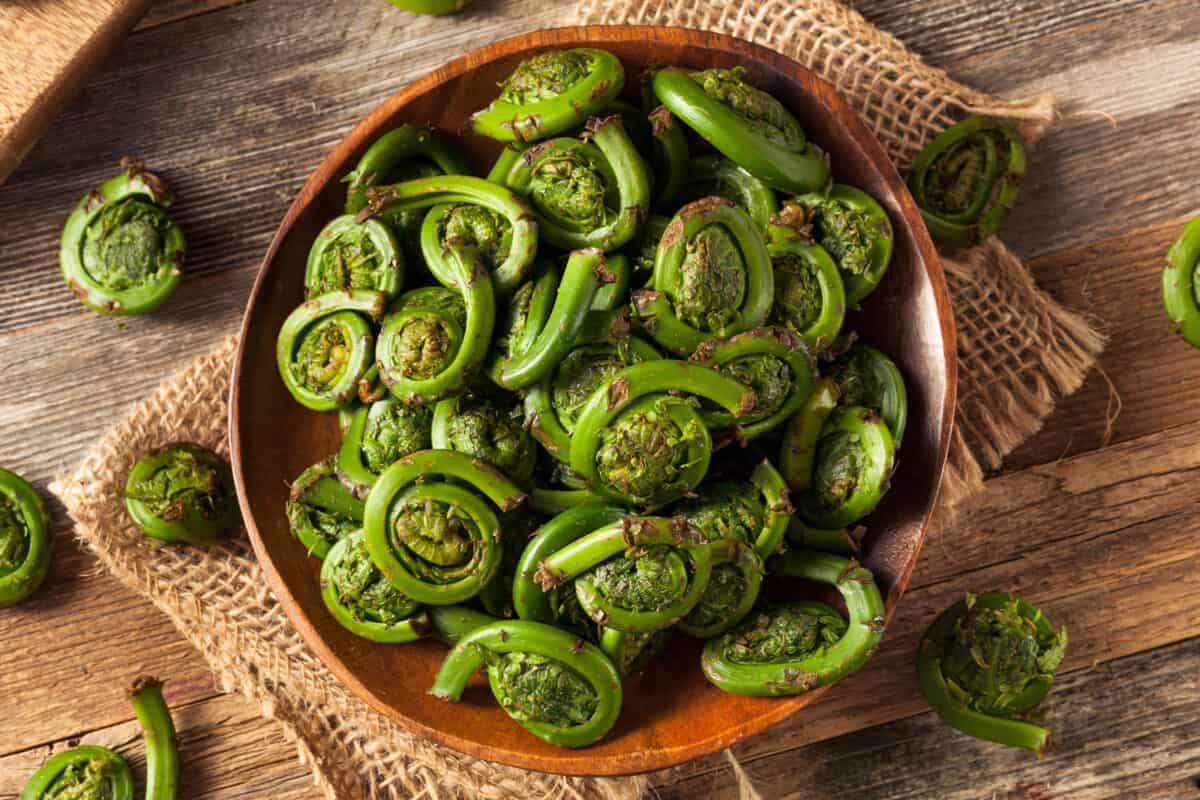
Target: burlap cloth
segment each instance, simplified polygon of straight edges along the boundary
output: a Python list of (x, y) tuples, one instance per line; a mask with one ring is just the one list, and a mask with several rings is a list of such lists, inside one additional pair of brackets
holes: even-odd
[[(138, 454), (172, 440), (193, 440), (227, 454), (226, 401), (234, 340), (230, 338), (165, 383), (106, 434), (77, 470), (54, 486), (76, 524), (76, 532), (114, 575), (157, 605), (206, 658), (227, 692), (240, 692), (283, 726), (326, 796), (345, 798), (503, 798), (638, 798), (650, 790), (651, 778), (579, 779), (526, 772), (467, 757), (408, 734), (352, 696), (311, 653), (275, 602), (244, 535), (213, 549), (152, 546), (127, 520), (119, 494), (127, 473)], [(1010, 118), (1035, 140), (1055, 114), (1050, 98), (1004, 101), (957, 84), (835, 0), (660, 0), (583, 0), (576, 10), (577, 22), (673, 25), (714, 30), (767, 45), (799, 61), (838, 86), (903, 169), (928, 139), (966, 110)], [(983, 474), (1038, 428), (1058, 397), (1076, 390), (1104, 343), (1085, 318), (1063, 308), (1038, 289), (1026, 269), (996, 240), (944, 265), (957, 315), (960, 383), (957, 427), (942, 500), (953, 504), (982, 483)]]

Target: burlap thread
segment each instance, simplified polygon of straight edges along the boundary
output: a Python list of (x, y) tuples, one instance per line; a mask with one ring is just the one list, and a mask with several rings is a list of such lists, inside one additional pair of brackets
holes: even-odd
[[(227, 393), (234, 342), (231, 338), (165, 382), (105, 435), (74, 472), (54, 485), (75, 524), (77, 534), (121, 582), (149, 598), (205, 657), (227, 691), (240, 693), (281, 724), (326, 797), (396, 800), (403, 798), (591, 798), (627, 800), (644, 796), (652, 784), (648, 778), (582, 779), (532, 773), (470, 758), (411, 735), (352, 696), (307, 648), (271, 595), (244, 534), (210, 550), (154, 546), (129, 523), (119, 495), (127, 472), (140, 453), (174, 440), (193, 440), (227, 454)], [(727, 2), (720, 0), (580, 0), (577, 22), (672, 25), (714, 30), (758, 42), (786, 54), (833, 82), (863, 117), (902, 168), (929, 139), (963, 112), (974, 111), (1012, 119), (1034, 140), (1055, 115), (1050, 98), (1004, 101), (961, 86), (835, 0), (778, 0)], [(1085, 318), (1062, 307), (1038, 289), (1025, 267), (997, 240), (944, 263), (958, 323), (960, 374), (957, 426), (942, 502), (955, 503), (980, 485), (984, 473), (1038, 429), (1057, 399), (1078, 387), (1104, 344)]]

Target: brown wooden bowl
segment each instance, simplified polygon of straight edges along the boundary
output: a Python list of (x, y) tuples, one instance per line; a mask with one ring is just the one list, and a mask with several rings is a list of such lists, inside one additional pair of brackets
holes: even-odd
[[(341, 211), (346, 189), (339, 181), (376, 137), (402, 122), (430, 122), (446, 131), (461, 131), (469, 114), (494, 98), (497, 83), (521, 60), (543, 49), (586, 45), (609, 49), (623, 61), (634, 92), (646, 65), (670, 63), (695, 68), (742, 65), (750, 81), (783, 101), (800, 119), (809, 135), (830, 154), (836, 178), (870, 192), (888, 211), (895, 226), (895, 253), (889, 273), (853, 324), (867, 342), (876, 342), (895, 359), (909, 384), (910, 422), (892, 492), (870, 520), (864, 561), (877, 577), (891, 616), (914, 567), (935, 498), (949, 444), (955, 395), (955, 351), (952, 316), (940, 264), (915, 205), (882, 147), (830, 85), (777, 52), (723, 35), (669, 28), (621, 26), (561, 28), (525, 34), (476, 50), (419, 79), (390, 97), (342, 140), (317, 168), (286, 214), (262, 264), (247, 307), (233, 373), (230, 408), (231, 454), (239, 499), (252, 543), (272, 589), (301, 635), (336, 676), (373, 707), (412, 731), (468, 754), (520, 767), (567, 774), (624, 774), (666, 767), (721, 749), (795, 713), (821, 692), (793, 698), (761, 699), (724, 693), (708, 684), (699, 669), (699, 643), (678, 638), (660, 661), (628, 683), (621, 719), (606, 739), (580, 751), (555, 748), (528, 734), (501, 711), (481, 681), (454, 705), (426, 694), (446, 649), (432, 640), (392, 647), (361, 640), (342, 628), (324, 609), (317, 582), (319, 564), (291, 537), (284, 511), (288, 482), (308, 465), (337, 450), (340, 439), (336, 415), (310, 413), (292, 399), (276, 373), (274, 347), (281, 322), (302, 299), (304, 266), (309, 247), (322, 225)], [(461, 141), (478, 173), (485, 173), (500, 146), (480, 137), (465, 134)]]

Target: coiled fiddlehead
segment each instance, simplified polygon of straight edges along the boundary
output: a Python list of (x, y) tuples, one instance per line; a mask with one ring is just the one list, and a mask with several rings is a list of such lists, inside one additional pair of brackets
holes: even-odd
[(832, 345), (841, 330), (846, 312), (846, 294), (841, 272), (827, 251), (813, 241), (811, 226), (799, 206), (788, 202), (783, 212), (770, 218), (768, 251), (771, 259), (775, 283), (775, 292), (770, 318), (771, 322), (788, 328), (802, 337), (814, 353), (820, 353)]
[(611, 250), (621, 247), (633, 237), (648, 211), (650, 200), (650, 184), (645, 165), (625, 130), (620, 115), (589, 119), (582, 139), (554, 138), (524, 150), (504, 179), (504, 184), (529, 201), (537, 215), (540, 235), (550, 244), (565, 250), (588, 248)]
[(448, 253), (455, 272), (454, 290), (438, 287), (426, 287), (405, 293), (384, 319), (376, 352), (381, 380), (396, 397), (409, 404), (427, 404), (462, 393), (482, 367), (487, 354), (495, 320), (495, 295), (490, 277), (473, 247), (453, 245)]
[(873, 510), (886, 492), (894, 465), (894, 446), (891, 434), (885, 422), (871, 409), (855, 406), (838, 409), (825, 421), (817, 441), (810, 484), (805, 491), (794, 497), (801, 521), (818, 528), (831, 529), (844, 527), (855, 523)]
[(878, 413), (891, 431), (894, 443), (898, 447), (902, 441), (907, 421), (907, 394), (905, 384), (898, 368), (892, 360), (878, 350), (862, 344), (855, 344), (834, 361), (829, 374), (837, 385), (841, 405), (866, 407)]
[(1038, 608), (1010, 593), (991, 592), (968, 595), (939, 615), (922, 639), (918, 659), (918, 671), (922, 693), (932, 708), (951, 726), (973, 737), (1032, 750), (1040, 757), (1044, 752), (1050, 732), (1033, 720), (1035, 710), (1047, 695), (1066, 650), (1067, 636), (1065, 627), (1057, 632)]
[(351, 402), (357, 394), (359, 381), (369, 367), (374, 353), (375, 339), (370, 323), (382, 315), (387, 301), (386, 294), (369, 291), (336, 291), (305, 301), (288, 316), (280, 330), (276, 346), (277, 365), (281, 378), (291, 394), (302, 406), (317, 411), (332, 410)]
[(699, 602), (711, 577), (714, 552), (699, 533), (682, 517), (625, 517), (576, 540), (542, 559), (534, 579), (548, 592), (572, 580), (581, 607), (594, 622), (607, 628), (632, 633), (644, 633), (667, 628), (683, 619)]
[(570, 466), (595, 493), (622, 502), (643, 505), (660, 505), (671, 502), (697, 486), (707, 472), (713, 442), (693, 402), (667, 393), (672, 391), (690, 394), (713, 402), (740, 419), (756, 402), (751, 390), (709, 368), (680, 361), (645, 361), (625, 368), (595, 390), (580, 412), (570, 446)]
[(709, 546), (713, 566), (710, 578), (699, 600), (689, 613), (678, 624), (679, 629), (692, 637), (707, 638), (721, 634), (741, 621), (751, 610), (758, 598), (763, 578), (764, 569), (762, 560), (749, 545), (735, 539), (725, 538), (712, 542)]
[(44, 581), (50, 564), (50, 542), (48, 534), (49, 521), (42, 498), (28, 482), (11, 471), (0, 468), (0, 607), (11, 606), (31, 595)]
[(320, 576), (322, 598), (328, 610), (341, 625), (356, 635), (371, 641), (390, 644), (410, 642), (422, 638), (428, 633), (430, 625), (428, 616), (417, 603), (408, 598), (385, 580), (372, 561), (364, 541), (363, 532), (358, 531), (340, 539), (331, 547), (322, 565)]
[(407, 456), (394, 463), (380, 476), (367, 497), (364, 519), (367, 546), (373, 561), (390, 584), (417, 602), (439, 606), (461, 602), (478, 594), (497, 574), (503, 554), (500, 526), (495, 510), (510, 511), (525, 499), (520, 489), (493, 468), (460, 453), (429, 449)]
[(720, 196), (744, 210), (765, 234), (772, 218), (779, 210), (778, 199), (770, 186), (727, 159), (716, 155), (708, 155), (692, 159), (688, 165), (687, 176), (683, 189), (683, 201), (688, 202), (711, 196)]
[(316, 463), (306, 469), (292, 482), (286, 506), (286, 513), (293, 536), (303, 544), (309, 554), (319, 559), (325, 559), (332, 545), (361, 527), (364, 508), (362, 500), (355, 496), (338, 478), (335, 461), (332, 457)]
[(768, 607), (750, 616), (737, 628), (706, 643), (700, 663), (708, 680), (725, 691), (753, 696), (771, 696), (800, 694), (834, 682), (860, 669), (868, 661), (884, 633), (884, 605), (872, 574), (852, 560), (831, 554), (794, 549), (770, 560), (767, 567), (770, 573), (832, 585), (840, 592), (850, 615), (848, 621), (828, 604), (812, 601), (792, 601)]
[(408, 405), (390, 396), (355, 409), (337, 457), (337, 474), (356, 497), (363, 498), (381, 472), (401, 457), (432, 447), (433, 410), (427, 406)]
[(726, 411), (711, 411), (704, 414), (705, 421), (711, 430), (728, 429), (737, 423), (741, 439), (748, 440), (768, 432), (781, 424), (799, 409), (811, 392), (816, 371), (814, 358), (803, 341), (785, 327), (753, 329), (724, 340), (709, 340), (698, 347), (689, 360), (710, 367), (754, 391), (756, 401), (754, 406), (736, 420)]
[(859, 189), (843, 184), (835, 184), (828, 193), (803, 195), (787, 202), (776, 221), (793, 229), (807, 229), (812, 239), (826, 251), (837, 265), (842, 278), (846, 304), (854, 309), (876, 288), (890, 265), (894, 241), (893, 227), (887, 213), (874, 198)]
[(1016, 204), (1026, 169), (1026, 156), (1023, 142), (1019, 134), (1005, 123), (979, 116), (971, 116), (942, 132), (923, 149), (912, 165), (908, 183), (932, 237), (941, 244), (963, 246), (985, 240), (996, 232), (1008, 211)]
[(466, 160), (452, 140), (429, 126), (404, 124), (380, 136), (361, 157), (355, 168), (342, 179), (348, 184), (345, 214), (356, 215), (368, 204), (367, 190), (376, 186), (399, 183), (417, 177), (430, 177), (417, 174), (431, 169), (438, 173), (449, 175), (468, 175), (471, 171)]
[(624, 86), (624, 70), (619, 60), (607, 51), (588, 48), (542, 52), (522, 62), (500, 85), (500, 95), (489, 106), (472, 115), (469, 123), (475, 132), (503, 142), (530, 142), (564, 133), (579, 126), (614, 100)]
[(541, 623), (519, 620), (493, 623), (477, 629), (460, 638), (443, 663), (430, 692), (443, 700), (459, 701), (470, 676), (480, 667), (485, 665), (493, 694), (505, 712), (532, 734), (549, 743), (564, 747), (583, 747), (598, 741), (616, 722), (622, 703), (621, 677), (612, 663), (597, 647), (568, 632)]
[(470, 394), (441, 401), (434, 407), (431, 434), (432, 448), (440, 450), (453, 450), (490, 464), (518, 485), (527, 486), (531, 482), (537, 458), (536, 445), (523, 424), (523, 414), (518, 400)]
[(60, 250), (60, 268), (66, 284), (85, 306), (99, 313), (121, 315), (144, 313), (159, 306), (173, 294), (182, 279), (186, 243), (182, 229), (167, 214), (172, 198), (164, 182), (135, 159), (123, 159), (121, 174), (102, 183), (98, 189), (85, 195), (69, 217), (62, 232)]
[(799, 194), (823, 190), (829, 180), (829, 169), (824, 154), (807, 141), (802, 127), (777, 99), (743, 81), (743, 69), (713, 69), (697, 72), (671, 67), (658, 70), (652, 76), (652, 88), (659, 101), (731, 161), (776, 189)]
[(183, 542), (199, 545), (214, 543), (237, 523), (238, 513), (229, 465), (213, 452), (192, 443), (175, 443), (143, 455), (129, 472), (124, 491), (126, 509), (137, 526), (147, 535), (165, 542)]
[(642, 325), (659, 344), (680, 355), (689, 356), (705, 339), (722, 338), (762, 325), (770, 312), (775, 293), (772, 264), (761, 233), (746, 213), (723, 198), (710, 197), (685, 205), (672, 220), (659, 243), (653, 275), (647, 289), (636, 291), (632, 300)]
[(377, 220), (367, 220), (359, 224), (353, 215), (342, 215), (329, 222), (318, 235), (309, 253), (306, 265), (305, 280), (306, 299), (340, 290), (364, 290), (381, 292), (392, 298), (399, 292), (403, 282), (404, 260), (394, 235), (388, 227)]
[(1187, 342), (1200, 349), (1200, 283), (1197, 279), (1197, 274), (1200, 270), (1200, 215), (1188, 223), (1167, 254), (1167, 266), (1162, 273), (1162, 297), (1167, 316), (1177, 325), (1180, 333)]

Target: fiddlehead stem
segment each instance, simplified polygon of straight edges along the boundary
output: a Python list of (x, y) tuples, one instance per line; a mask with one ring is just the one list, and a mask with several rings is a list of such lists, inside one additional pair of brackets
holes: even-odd
[(640, 672), (646, 668), (652, 660), (664, 650), (672, 635), (672, 629), (666, 629), (644, 633), (634, 633), (605, 628), (601, 630), (598, 646), (617, 668), (619, 673), (624, 677)]
[(13, 472), (0, 468), (0, 607), (11, 606), (31, 595), (44, 581), (50, 564), (49, 520), (41, 497), (29, 483)]
[(770, 318), (773, 323), (788, 328), (801, 336), (814, 353), (820, 353), (833, 344), (843, 326), (846, 310), (846, 295), (842, 277), (837, 265), (824, 248), (812, 241), (810, 226), (797, 204), (787, 203), (784, 211), (771, 219), (768, 249), (775, 279), (775, 293)]
[(359, 380), (368, 369), (374, 352), (375, 338), (368, 320), (374, 320), (383, 314), (387, 299), (386, 294), (370, 291), (336, 291), (305, 301), (288, 316), (280, 330), (276, 346), (277, 365), (281, 378), (291, 394), (302, 406), (317, 411), (332, 410), (351, 402), (357, 394)]
[(60, 798), (78, 798), (82, 800), (133, 800), (133, 778), (127, 762), (117, 753), (107, 748), (93, 745), (82, 745), (56, 754), (32, 775), (17, 800), (56, 800)]
[(503, 553), (499, 522), (494, 509), (509, 511), (525, 499), (521, 491), (496, 470), (463, 454), (450, 451), (428, 450), (409, 455), (394, 463), (380, 476), (367, 497), (364, 518), (367, 546), (373, 561), (390, 584), (417, 602), (435, 605), (458, 603), (477, 595), (498, 572)]
[(683, 127), (665, 106), (660, 105), (647, 115), (653, 140), (651, 160), (655, 177), (651, 208), (664, 208), (674, 203), (685, 183), (689, 168), (689, 147)]
[(137, 526), (147, 535), (165, 542), (184, 542), (197, 545), (211, 544), (223, 536), (238, 522), (238, 512), (229, 465), (213, 452), (192, 443), (175, 443), (143, 455), (129, 472), (124, 491), (126, 509)]
[(838, 554), (848, 556), (858, 556), (861, 552), (862, 539), (866, 532), (865, 527), (829, 529), (818, 528), (808, 525), (798, 518), (789, 519), (786, 537), (789, 544), (799, 548)]
[(706, 473), (712, 450), (711, 438), (693, 402), (666, 393), (673, 391), (684, 392), (712, 401), (739, 419), (755, 404), (754, 392), (709, 368), (680, 361), (645, 361), (625, 368), (596, 388), (580, 412), (570, 446), (570, 467), (585, 480), (592, 491), (618, 501), (641, 505), (663, 505), (696, 487)]
[(779, 203), (774, 191), (766, 183), (727, 159), (716, 155), (708, 155), (691, 159), (687, 171), (687, 178), (683, 188), (683, 201), (688, 202), (711, 196), (720, 196), (745, 211), (764, 234), (768, 229), (771, 219), (779, 210)]
[(941, 244), (963, 246), (985, 240), (997, 231), (1006, 214), (1016, 203), (1026, 170), (1026, 156), (1023, 142), (1019, 134), (1005, 123), (978, 116), (971, 116), (942, 132), (923, 149), (912, 165), (908, 183), (932, 237)]
[(143, 676), (136, 679), (130, 693), (130, 701), (143, 731), (146, 754), (146, 779), (145, 800), (175, 800), (178, 785), (179, 764), (178, 753), (178, 741), (174, 724), (162, 694), (162, 682), (153, 678)]
[(338, 479), (333, 457), (316, 463), (303, 471), (291, 484), (286, 510), (291, 532), (304, 546), (309, 555), (323, 560), (333, 544), (361, 527), (364, 508), (362, 500), (357, 497)]
[(815, 360), (802, 340), (785, 327), (753, 329), (724, 340), (709, 340), (698, 347), (688, 360), (708, 366), (754, 391), (756, 402), (754, 406), (736, 421), (727, 411), (706, 411), (703, 416), (710, 430), (728, 429), (737, 423), (742, 440), (748, 440), (769, 432), (782, 423), (800, 408), (811, 393), (816, 372)]
[(431, 606), (426, 611), (429, 617), (433, 636), (444, 643), (453, 646), (468, 634), (477, 629), (499, 621), (496, 617), (466, 606), (454, 604), (443, 606)]
[(887, 213), (874, 198), (859, 189), (843, 184), (835, 184), (828, 193), (802, 195), (787, 203), (777, 217), (777, 224), (795, 229), (807, 229), (814, 241), (826, 251), (837, 265), (842, 278), (846, 304), (854, 309), (877, 287), (890, 265), (894, 241), (893, 227)]
[(884, 635), (884, 605), (871, 573), (851, 560), (831, 554), (794, 549), (772, 559), (767, 566), (771, 573), (833, 585), (841, 594), (850, 616), (848, 621), (829, 605), (812, 601), (792, 601), (767, 608), (752, 615), (732, 631), (707, 642), (700, 664), (708, 680), (723, 690), (739, 694), (769, 696), (800, 694), (837, 681), (863, 667)]
[(404, 260), (395, 237), (389, 228), (377, 220), (367, 220), (359, 224), (353, 215), (343, 215), (335, 218), (322, 229), (310, 250), (306, 265), (305, 280), (306, 299), (341, 290), (364, 290), (381, 292), (392, 298), (399, 292), (403, 282)]
[(1030, 750), (1039, 756), (1043, 755), (1050, 732), (1030, 718), (1049, 691), (1066, 650), (1067, 636), (1065, 627), (1057, 632), (1037, 607), (1010, 593), (991, 592), (976, 595), (971, 593), (939, 615), (922, 640), (917, 661), (921, 690), (928, 703), (948, 724), (973, 737)]
[(822, 428), (816, 446), (811, 486), (796, 497), (798, 513), (803, 521), (818, 528), (833, 529), (851, 525), (871, 512), (886, 493), (894, 464), (894, 446), (891, 434), (886, 424), (873, 410), (855, 406), (840, 409), (832, 414)]
[(471, 171), (465, 158), (450, 138), (428, 126), (404, 124), (379, 137), (362, 156), (354, 169), (342, 179), (348, 184), (345, 214), (356, 215), (368, 204), (367, 190), (375, 186), (398, 183), (418, 176), (421, 167), (431, 168), (436, 172), (448, 175), (468, 175)]
[(830, 377), (821, 377), (815, 381), (811, 392), (803, 404), (789, 420), (783, 434), (779, 462), (790, 491), (798, 493), (805, 491), (811, 486), (817, 445), (827, 419), (837, 407), (840, 395), (836, 382)]
[(407, 597), (385, 580), (372, 561), (366, 546), (363, 533), (359, 531), (342, 538), (331, 547), (322, 565), (320, 576), (322, 598), (327, 609), (342, 626), (356, 635), (371, 641), (388, 644), (411, 642), (424, 637), (431, 627), (428, 616), (417, 603)]
[(841, 404), (845, 406), (861, 406), (871, 409), (880, 415), (891, 432), (895, 445), (899, 447), (906, 429), (907, 413), (907, 392), (901, 373), (893, 361), (881, 352), (865, 345), (855, 344), (834, 361), (829, 375), (837, 385)]
[(66, 284), (85, 306), (100, 313), (122, 315), (143, 313), (158, 307), (172, 295), (182, 280), (186, 242), (182, 230), (166, 213), (173, 199), (161, 178), (145, 169), (139, 160), (122, 160), (122, 172), (85, 196), (68, 218), (62, 233), (60, 249), (60, 268)]
[(518, 485), (527, 486), (531, 482), (537, 458), (535, 442), (523, 425), (523, 414), (519, 401), (506, 400), (478, 395), (465, 395), (441, 401), (434, 407), (431, 434), (432, 448), (442, 450), (453, 450), (490, 464)]
[(432, 447), (431, 431), (433, 422), (433, 411), (427, 406), (408, 405), (391, 396), (355, 409), (337, 458), (337, 474), (356, 497), (363, 499), (381, 472), (401, 457)]
[(485, 665), (494, 696), (507, 713), (533, 735), (549, 743), (564, 747), (583, 747), (598, 741), (615, 724), (622, 702), (621, 677), (612, 663), (597, 647), (568, 632), (541, 623), (519, 620), (494, 623), (477, 629), (462, 637), (445, 659), (430, 692), (441, 699), (458, 702), (472, 673)]
[(742, 68), (716, 69), (696, 72), (670, 67), (655, 71), (652, 80), (653, 91), (661, 103), (731, 161), (776, 189), (794, 193), (822, 191), (829, 181), (829, 171), (825, 156), (807, 140), (800, 125), (777, 99), (745, 82)]
[(1167, 253), (1167, 265), (1162, 274), (1162, 297), (1167, 316), (1177, 325), (1180, 333), (1187, 342), (1200, 349), (1200, 284), (1197, 280), (1197, 273), (1200, 269), (1200, 215), (1188, 223)]
[(647, 289), (634, 292), (634, 305), (643, 327), (665, 348), (686, 357), (704, 341), (714, 337), (723, 338), (764, 324), (774, 299), (774, 279), (770, 259), (763, 237), (747, 214), (723, 198), (710, 197), (685, 205), (672, 220), (659, 243), (653, 275)]
[(598, 49), (579, 48), (540, 53), (522, 62), (500, 85), (500, 95), (489, 106), (472, 115), (469, 123), (475, 132), (503, 142), (531, 142), (566, 132), (582, 124), (613, 101), (624, 86), (624, 70), (619, 60), (610, 53)]

